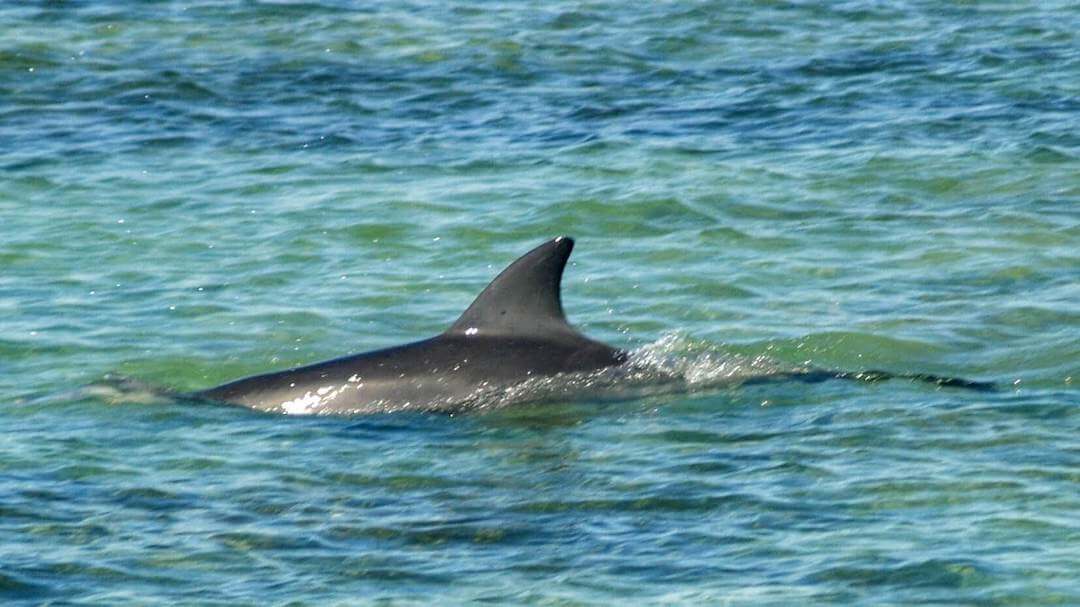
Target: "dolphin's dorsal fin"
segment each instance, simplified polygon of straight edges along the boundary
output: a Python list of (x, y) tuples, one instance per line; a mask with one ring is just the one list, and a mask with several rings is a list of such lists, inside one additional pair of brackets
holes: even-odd
[(577, 333), (566, 320), (561, 303), (560, 291), (562, 274), (575, 242), (569, 237), (558, 237), (543, 244), (517, 259), (493, 280), (446, 333), (456, 335), (502, 335), (541, 336), (555, 334)]

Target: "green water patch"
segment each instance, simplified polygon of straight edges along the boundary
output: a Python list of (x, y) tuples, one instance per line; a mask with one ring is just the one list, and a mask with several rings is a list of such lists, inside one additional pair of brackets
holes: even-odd
[(926, 362), (928, 357), (940, 356), (947, 352), (946, 348), (930, 343), (912, 340), (907, 340), (867, 333), (839, 332), (814, 333), (801, 338), (767, 342), (765, 352), (772, 357), (797, 364), (806, 363), (817, 367), (854, 370), (882, 367), (899, 371), (914, 368)]

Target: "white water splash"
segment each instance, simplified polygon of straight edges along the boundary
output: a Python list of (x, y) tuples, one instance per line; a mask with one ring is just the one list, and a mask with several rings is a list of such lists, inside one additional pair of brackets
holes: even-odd
[(457, 410), (480, 411), (499, 409), (510, 405), (534, 402), (588, 400), (629, 400), (665, 394), (689, 393), (721, 387), (772, 376), (806, 372), (806, 368), (782, 364), (765, 356), (748, 357), (724, 351), (714, 344), (695, 340), (678, 333), (672, 333), (630, 352), (627, 364), (595, 371), (533, 378), (507, 387), (480, 386), (471, 396), (453, 402), (433, 404), (430, 410)]

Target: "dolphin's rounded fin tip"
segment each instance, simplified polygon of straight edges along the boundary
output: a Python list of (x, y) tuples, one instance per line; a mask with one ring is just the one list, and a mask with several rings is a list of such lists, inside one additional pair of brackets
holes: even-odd
[(568, 256), (573, 249), (575, 243), (572, 237), (565, 235), (559, 235), (550, 241), (550, 244), (554, 245), (557, 251), (565, 251), (565, 255)]

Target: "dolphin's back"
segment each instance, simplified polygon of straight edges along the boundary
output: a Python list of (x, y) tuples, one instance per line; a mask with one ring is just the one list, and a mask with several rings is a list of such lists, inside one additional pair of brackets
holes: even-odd
[(446, 332), (434, 338), (277, 372), (244, 378), (192, 395), (196, 398), (232, 403), (267, 411), (298, 412), (354, 412), (408, 408), (448, 408), (474, 396), (510, 387), (533, 378), (590, 371), (624, 363), (626, 353), (583, 336), (566, 320), (561, 303), (561, 279), (574, 242), (569, 238), (559, 237), (527, 253), (498, 275)]
[(451, 408), (475, 396), (510, 387), (534, 378), (591, 371), (623, 363), (627, 354), (602, 343), (588, 340), (482, 337), (468, 338), (450, 335), (441, 336), (401, 346), (359, 354), (283, 371), (240, 379), (193, 395), (197, 398), (232, 403), (266, 411), (292, 413), (352, 413), (374, 410)]

